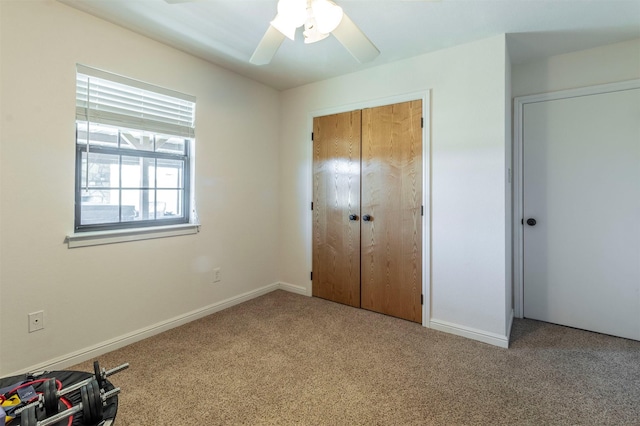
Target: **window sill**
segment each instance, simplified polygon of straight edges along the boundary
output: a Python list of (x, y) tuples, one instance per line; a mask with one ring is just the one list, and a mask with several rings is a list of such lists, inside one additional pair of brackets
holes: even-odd
[(83, 247), (126, 242), (186, 235), (195, 234), (199, 232), (200, 224), (183, 224), (177, 225), (132, 229), (75, 233), (67, 236), (65, 240), (69, 249)]

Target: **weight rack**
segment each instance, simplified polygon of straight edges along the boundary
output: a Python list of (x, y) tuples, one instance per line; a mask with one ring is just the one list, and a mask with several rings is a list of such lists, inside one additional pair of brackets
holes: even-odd
[[(72, 408), (74, 412), (72, 418), (63, 419), (51, 424), (57, 426), (114, 426), (118, 405), (118, 394), (121, 390), (115, 387), (107, 378), (109, 374), (114, 374), (127, 368), (128, 364), (123, 365), (109, 371), (101, 370), (96, 362), (94, 366), (94, 373), (64, 370), (60, 371), (50, 371), (14, 376), (0, 379), (0, 388), (7, 388), (21, 382), (34, 382), (33, 387), (39, 396), (34, 396), (28, 400), (29, 404), (23, 402), (19, 405), (12, 408), (3, 407), (11, 417), (6, 426), (22, 426), (21, 413), (26, 408), (33, 411), (37, 406), (39, 422), (47, 423), (44, 419), (54, 417), (45, 413), (44, 407), (44, 399), (45, 385), (52, 385), (45, 380), (54, 378), (61, 383), (58, 412), (63, 412)], [(101, 412), (101, 420), (94, 422), (85, 423), (82, 410), (78, 409), (83, 402), (83, 396), (86, 405), (87, 390), (101, 392), (105, 399)], [(94, 381), (89, 385), (89, 380), (95, 378), (97, 373), (99, 380)], [(1, 417), (0, 426), (4, 426)], [(90, 406), (95, 410), (95, 403)]]

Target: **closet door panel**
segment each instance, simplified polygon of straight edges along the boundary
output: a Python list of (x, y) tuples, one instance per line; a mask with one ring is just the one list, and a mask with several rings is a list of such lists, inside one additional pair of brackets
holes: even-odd
[(314, 296), (353, 306), (360, 307), (360, 171), (361, 111), (343, 113), (314, 118), (313, 165), (313, 281), (312, 292)]
[(361, 307), (416, 322), (422, 322), (421, 293), (422, 222), (421, 218), (422, 196), (422, 101), (413, 101), (404, 103), (362, 110), (362, 201), (361, 244), (362, 250)]

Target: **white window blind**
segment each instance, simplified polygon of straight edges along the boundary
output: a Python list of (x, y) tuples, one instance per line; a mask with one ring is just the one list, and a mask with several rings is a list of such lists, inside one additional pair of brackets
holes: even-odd
[(195, 110), (195, 97), (82, 65), (78, 64), (76, 76), (76, 116), (77, 120), (131, 128), (164, 134), (191, 138), (195, 137), (194, 132)]

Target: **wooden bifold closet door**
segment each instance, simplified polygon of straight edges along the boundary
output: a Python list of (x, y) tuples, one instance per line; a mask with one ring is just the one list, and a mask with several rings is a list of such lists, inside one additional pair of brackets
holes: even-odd
[(361, 111), (354, 111), (314, 119), (313, 166), (313, 296), (320, 297), (360, 308), (360, 157), (361, 135)]
[(422, 238), (422, 102), (420, 100), (314, 118), (313, 203), (313, 295), (319, 297), (417, 322), (422, 322), (421, 292), (422, 272), (421, 268)]

